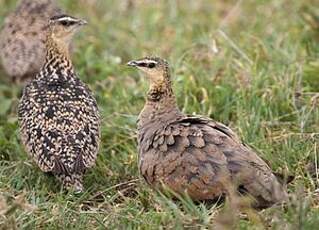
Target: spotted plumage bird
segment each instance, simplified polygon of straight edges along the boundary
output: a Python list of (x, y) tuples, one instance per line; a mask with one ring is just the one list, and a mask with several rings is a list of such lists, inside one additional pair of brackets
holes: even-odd
[(141, 174), (150, 185), (154, 188), (162, 189), (163, 185), (180, 194), (186, 193), (194, 200), (212, 200), (224, 195), (233, 195), (239, 191), (247, 193), (254, 197), (256, 207), (266, 207), (285, 200), (287, 196), (285, 189), (278, 181), (267, 164), (251, 149), (241, 142), (235, 133), (225, 125), (208, 118), (184, 115), (178, 108), (172, 87), (168, 62), (160, 58), (147, 57), (139, 60), (131, 61), (127, 64), (137, 68), (146, 74), (150, 82), (150, 89), (147, 95), (147, 100), (138, 120), (138, 135), (139, 169)]
[(26, 148), (27, 152), (44, 172), (52, 172), (63, 184), (66, 188), (72, 188), (76, 191), (83, 191), (82, 176), (86, 170), (94, 165), (97, 156), (100, 138), (100, 119), (96, 101), (88, 87), (78, 78), (72, 65), (69, 55), (69, 47), (74, 33), (83, 25), (87, 23), (83, 20), (65, 15), (52, 17), (49, 23), (50, 32), (46, 44), (47, 53), (45, 63), (40, 72), (36, 75), (35, 79), (29, 82), (24, 89), (22, 97), (19, 104), (18, 114), (22, 141)]
[(62, 13), (57, 5), (55, 0), (21, 0), (15, 11), (8, 15), (5, 20), (3, 27), (0, 33), (0, 56), (3, 68), (12, 81), (18, 83), (25, 83), (26, 81), (31, 79), (38, 73), (44, 62), (46, 53), (45, 48), (45, 42), (48, 28), (47, 25), (48, 20), (55, 15)]

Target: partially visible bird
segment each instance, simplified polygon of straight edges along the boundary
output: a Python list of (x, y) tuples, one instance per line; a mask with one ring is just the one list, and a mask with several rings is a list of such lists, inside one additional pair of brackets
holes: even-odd
[(94, 165), (97, 157), (100, 139), (100, 117), (96, 101), (88, 87), (78, 78), (76, 74), (69, 56), (69, 49), (72, 38), (76, 31), (86, 23), (84, 20), (79, 19), (66, 15), (59, 15), (50, 19), (49, 26), (49, 33), (46, 44), (47, 53), (44, 65), (34, 79), (25, 86), (18, 110), (21, 138), (27, 152), (44, 172), (52, 172), (63, 184), (67, 189), (73, 189), (78, 192), (83, 191), (82, 178), (86, 170)]
[(18, 83), (24, 83), (33, 78), (40, 69), (44, 63), (46, 51), (45, 48), (45, 42), (48, 29), (47, 24), (48, 20), (55, 15), (61, 14), (61, 11), (57, 5), (55, 0), (21, 0), (15, 11), (8, 15), (5, 20), (3, 27), (0, 33), (0, 56), (3, 68), (12, 81)]
[(150, 82), (150, 88), (147, 95), (146, 103), (138, 119), (138, 135), (139, 169), (141, 174), (152, 187), (161, 189), (165, 186), (177, 193), (182, 194), (186, 193), (195, 201), (212, 200), (224, 195), (232, 195), (238, 191), (250, 194), (255, 200), (255, 207), (262, 208), (286, 200), (287, 196), (284, 186), (280, 184), (270, 168), (254, 151), (241, 142), (237, 135), (227, 126), (208, 118), (184, 115), (178, 108), (172, 86), (169, 66), (167, 61), (157, 57), (148, 57), (131, 61), (127, 64), (137, 68), (146, 74)]

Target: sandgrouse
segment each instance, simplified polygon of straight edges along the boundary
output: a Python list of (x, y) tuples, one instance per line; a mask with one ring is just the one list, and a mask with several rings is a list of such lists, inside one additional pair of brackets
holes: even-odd
[(139, 169), (141, 174), (152, 188), (160, 189), (164, 186), (179, 194), (187, 193), (192, 199), (198, 201), (213, 200), (221, 196), (229, 194), (229, 186), (234, 187), (233, 191), (243, 191), (255, 198), (255, 207), (266, 207), (285, 200), (287, 196), (285, 189), (278, 181), (266, 163), (251, 149), (241, 142), (235, 133), (227, 126), (205, 117), (187, 116), (179, 110), (172, 88), (168, 62), (158, 57), (147, 57), (139, 60), (130, 61), (128, 65), (138, 68), (146, 74), (150, 82), (150, 88), (147, 95), (146, 103), (138, 119), (138, 135)]
[(18, 83), (24, 83), (28, 80), (33, 78), (40, 69), (44, 63), (46, 51), (45, 50), (45, 46), (46, 34), (48, 29), (47, 22), (53, 16), (61, 13), (61, 11), (58, 7), (55, 0), (21, 0), (21, 1), (16, 10), (6, 17), (1, 33), (0, 31), (0, 56), (3, 68), (9, 76), (11, 81)]
[(46, 47), (47, 51), (45, 63), (36, 77), (25, 86), (22, 97), (19, 104), (18, 114), (22, 141), (26, 148), (27, 152), (34, 160), (43, 172), (51, 172), (63, 183), (64, 187), (79, 192), (83, 190), (82, 181), (82, 177), (87, 168), (91, 167), (95, 164), (100, 140), (100, 117), (96, 101), (88, 87), (77, 77), (69, 57), (69, 48), (72, 37), (79, 28), (87, 22), (67, 15), (61, 15), (50, 18), (49, 25), (50, 31), (46, 43)]

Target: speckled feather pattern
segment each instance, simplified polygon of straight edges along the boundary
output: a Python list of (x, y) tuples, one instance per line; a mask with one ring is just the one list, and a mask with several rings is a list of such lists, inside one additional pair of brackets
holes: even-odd
[(97, 157), (100, 139), (100, 120), (99, 113), (96, 101), (88, 87), (76, 76), (71, 63), (64, 55), (59, 53), (55, 48), (51, 49), (48, 54), (46, 63), (36, 78), (26, 85), (19, 106), (19, 119), (22, 141), (26, 148), (27, 152), (44, 172), (53, 172), (62, 182), (67, 187), (72, 187), (82, 188), (82, 176), (86, 169), (93, 166)]
[(287, 199), (287, 194), (283, 186), (278, 181), (267, 164), (250, 148), (241, 142), (237, 135), (227, 126), (204, 117), (191, 117), (180, 112), (176, 104), (175, 96), (172, 91), (169, 77), (164, 77), (164, 82), (154, 86), (149, 91), (146, 104), (139, 117), (138, 124), (138, 137), (139, 165), (140, 173), (153, 188), (162, 189), (163, 184), (178, 193), (182, 194), (186, 192), (193, 200), (213, 200), (226, 194), (230, 194), (238, 188), (245, 191), (255, 198), (257, 207), (267, 207)]
[(45, 57), (45, 42), (48, 29), (47, 25), (49, 18), (57, 14), (61, 13), (61, 11), (58, 7), (55, 0), (22, 0), (15, 11), (8, 15), (5, 20), (4, 24), (0, 33), (0, 56), (3, 67), (12, 81), (19, 82), (24, 82), (29, 79), (35, 77), (44, 63)]

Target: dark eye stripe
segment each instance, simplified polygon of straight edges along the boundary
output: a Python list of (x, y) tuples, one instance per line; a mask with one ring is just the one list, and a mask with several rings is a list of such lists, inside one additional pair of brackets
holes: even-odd
[(60, 24), (64, 26), (71, 26), (77, 23), (78, 22), (72, 21), (68, 21), (64, 20), (66, 21), (60, 21)]
[(147, 63), (141, 62), (143, 63), (139, 63), (138, 66), (143, 67), (147, 67)]
[(149, 63), (142, 62), (137, 65), (141, 67), (154, 68), (156, 66), (155, 63), (151, 63), (153, 62)]

